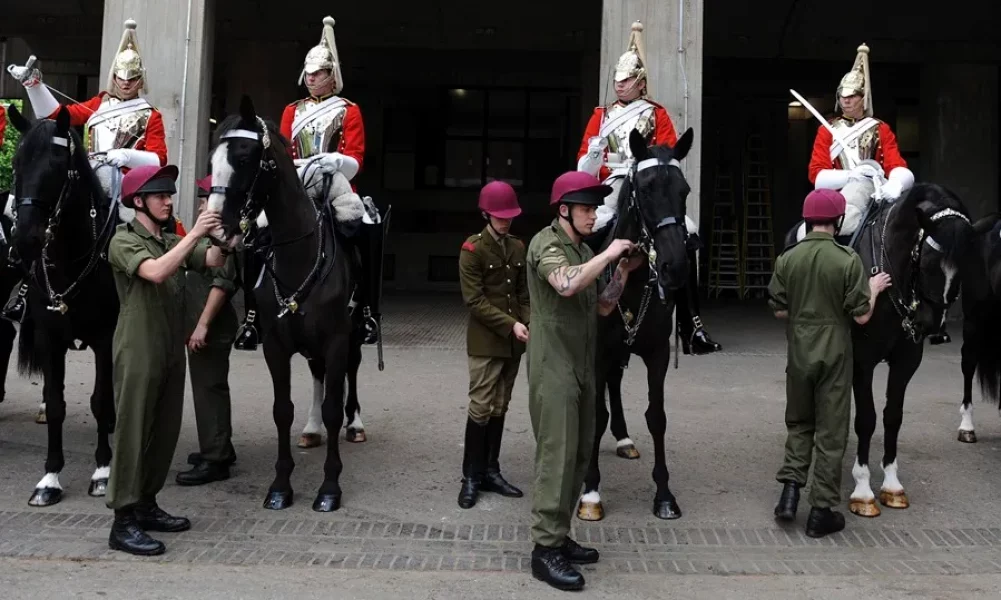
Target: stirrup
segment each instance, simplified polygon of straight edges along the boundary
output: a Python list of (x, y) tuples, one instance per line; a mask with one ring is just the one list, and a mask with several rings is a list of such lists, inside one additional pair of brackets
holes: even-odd
[(256, 350), (259, 343), (259, 334), (255, 325), (256, 311), (250, 310), (247, 315), (247, 318), (237, 331), (234, 346), (236, 350), (252, 351)]
[(26, 314), (26, 302), (25, 298), (28, 287), (26, 283), (22, 283), (19, 288), (17, 295), (9, 300), (2, 310), (1, 317), (15, 324), (22, 324)]

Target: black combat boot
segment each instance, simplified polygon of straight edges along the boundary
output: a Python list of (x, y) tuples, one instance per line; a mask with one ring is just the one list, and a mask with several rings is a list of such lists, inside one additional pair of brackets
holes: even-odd
[(229, 465), (225, 463), (206, 461), (200, 461), (189, 470), (178, 473), (175, 479), (177, 484), (183, 486), (195, 486), (229, 479), (230, 475)]
[(131, 508), (115, 510), (115, 516), (109, 538), (109, 548), (139, 556), (151, 556), (163, 554), (166, 549), (163, 543), (152, 538), (141, 528)]
[(487, 463), (486, 472), (481, 485), (481, 490), (496, 493), (506, 497), (520, 498), (524, 495), (521, 490), (507, 482), (501, 474), (499, 464), (499, 455), (504, 429), (504, 417), (491, 417), (486, 426)]
[(172, 516), (158, 506), (155, 499), (139, 503), (135, 507), (134, 514), (139, 526), (143, 529), (148, 531), (171, 532), (181, 532), (190, 529), (190, 521), (186, 518)]
[(800, 486), (794, 482), (784, 482), (784, 486), (778, 503), (774, 511), (775, 517), (780, 520), (785, 521), (793, 521), (795, 518), (800, 497)]
[(560, 551), (569, 562), (579, 564), (590, 564), (598, 562), (600, 557), (598, 550), (591, 548), (583, 547), (569, 537), (566, 537)]
[(844, 516), (840, 512), (834, 511), (829, 508), (821, 508), (813, 507), (810, 512), (806, 528), (806, 535), (813, 538), (820, 538), (840, 531), (845, 528), (845, 521)]
[(535, 545), (532, 554), (531, 564), (533, 576), (557, 589), (567, 591), (582, 590), (585, 584), (584, 577), (569, 562), (563, 552), (561, 547), (553, 548)]
[(464, 445), (464, 452), (462, 470), (463, 474), (462, 485), (458, 498), (458, 505), (464, 509), (472, 508), (476, 503), (486, 468), (486, 426), (475, 423), (471, 418), (467, 417)]

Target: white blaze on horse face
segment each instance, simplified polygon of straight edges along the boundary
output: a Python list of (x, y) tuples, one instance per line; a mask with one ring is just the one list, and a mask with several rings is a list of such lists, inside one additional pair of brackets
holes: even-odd
[(893, 493), (903, 492), (904, 489), (897, 476), (897, 463), (895, 461), (884, 467), (884, 481), (881, 490)]
[[(228, 142), (224, 141), (218, 145), (212, 156), (212, 179), (213, 187), (228, 187), (234, 172), (234, 170), (228, 159)], [(208, 198), (207, 209), (217, 212), (222, 212), (225, 201), (225, 194), (219, 193), (213, 191)]]
[(971, 401), (970, 405), (965, 405), (960, 407), (961, 421), (959, 428), (960, 431), (974, 431), (973, 414), (973, 405)]
[(875, 497), (870, 484), (870, 472), (868, 466), (860, 465), (856, 457), (856, 461), (851, 472), (856, 483), (856, 486), (850, 497), (851, 500), (864, 501), (874, 501)]

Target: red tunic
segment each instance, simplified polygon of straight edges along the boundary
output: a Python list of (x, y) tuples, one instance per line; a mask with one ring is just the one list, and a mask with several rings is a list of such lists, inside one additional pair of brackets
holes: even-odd
[[(890, 172), (897, 167), (907, 167), (907, 163), (901, 156), (895, 135), (886, 122), (879, 121), (877, 132), (877, 143), (873, 159), (880, 164), (885, 175), (889, 176)], [(833, 135), (823, 126), (819, 126), (815, 140), (808, 172), (809, 181), (814, 185), (820, 171), (831, 169), (843, 169), (839, 159), (832, 160), (830, 156), (830, 149), (833, 142)]]
[[(342, 130), (339, 143), (336, 152), (349, 156), (358, 162), (360, 172), (362, 168), (365, 150), (365, 135), (363, 121), (360, 109), (355, 103), (346, 100), (347, 106), (342, 125)], [(284, 110), (279, 131), (287, 140), (291, 141), (292, 133), (292, 127), (295, 117), (297, 102), (290, 103)], [(307, 157), (298, 157), (293, 144), (289, 144), (289, 150), (294, 160)]]
[[(154, 108), (151, 112), (146, 128), (145, 136), (139, 140), (134, 149), (155, 153), (159, 157), (161, 166), (165, 166), (167, 162), (167, 148), (162, 117), (161, 113)], [(92, 114), (98, 110), (103, 99), (107, 92), (102, 92), (86, 102), (65, 105), (70, 114), (71, 126), (84, 126)], [(47, 118), (54, 119), (59, 109), (57, 109)]]
[[(672, 120), (664, 107), (653, 101), (645, 100), (654, 106), (654, 128), (652, 137), (646, 141), (650, 146), (667, 144), (672, 147), (677, 144), (677, 135)], [(588, 151), (589, 139), (598, 135), (605, 115), (606, 107), (600, 106), (595, 108), (585, 130), (580, 148), (577, 157), (578, 162)], [(610, 174), (610, 170), (603, 165), (599, 172), (599, 177), (603, 182)]]
[(7, 119), (6, 116), (6, 111), (3, 105), (0, 105), (0, 146), (3, 145)]

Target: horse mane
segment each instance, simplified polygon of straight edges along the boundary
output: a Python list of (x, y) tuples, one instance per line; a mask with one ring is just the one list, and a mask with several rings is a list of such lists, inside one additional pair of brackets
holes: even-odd
[[(90, 188), (90, 193), (95, 194), (99, 202), (94, 203), (102, 207), (107, 207), (110, 202), (94, 170), (90, 164), (89, 158), (81, 138), (75, 129), (71, 128), (66, 132), (71, 142), (72, 151), (71, 156), (71, 165)], [(44, 152), (55, 134), (56, 121), (48, 119), (39, 119), (21, 138), (15, 155), (14, 168), (15, 172), (24, 170), (23, 162), (26, 156), (32, 156), (39, 152)]]
[[(279, 167), (278, 171), (281, 185), (287, 189), (294, 189), (297, 185), (303, 187), (289, 153), (290, 141), (282, 135), (279, 128), (273, 120), (260, 117), (267, 129), (270, 138), (272, 155)], [(214, 135), (213, 148), (219, 144), (222, 139), (222, 135), (230, 131), (248, 127), (241, 115), (237, 113), (227, 116), (217, 127)], [(302, 194), (306, 194), (304, 187)]]
[[(940, 220), (933, 237), (943, 251), (945, 260), (951, 264), (958, 265), (965, 257), (973, 236), (972, 226), (965, 221), (957, 219)], [(951, 209), (964, 215), (969, 220), (971, 215), (960, 199), (953, 191), (941, 185), (932, 183), (919, 183), (912, 187), (905, 201), (919, 210), (922, 203), (928, 202), (935, 207), (934, 213), (944, 209)]]

